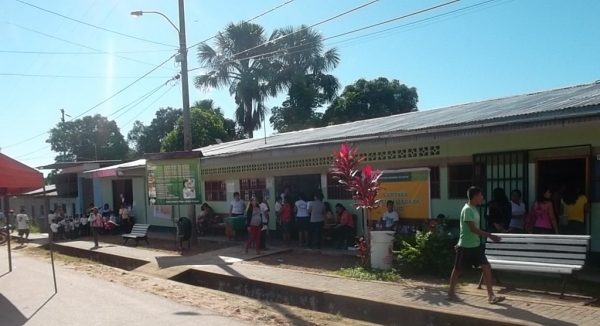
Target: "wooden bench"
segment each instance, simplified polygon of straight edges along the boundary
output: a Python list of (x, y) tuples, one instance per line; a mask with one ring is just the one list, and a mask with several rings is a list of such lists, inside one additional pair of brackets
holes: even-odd
[(136, 243), (136, 247), (139, 242), (139, 241), (144, 240), (149, 246), (149, 243), (147, 237), (147, 233), (150, 226), (151, 225), (145, 224), (135, 224), (132, 229), (131, 233), (125, 234), (122, 235), (123, 239), (125, 239), (124, 245), (126, 245), (129, 240), (134, 240)]
[(218, 213), (214, 213), (214, 219), (215, 223), (209, 225), (208, 228), (210, 234), (216, 235), (220, 235), (225, 233), (226, 226), (223, 220), (224, 217), (228, 217), (230, 215), (226, 214)]
[[(551, 235), (523, 234), (503, 234), (496, 234), (502, 238), (501, 242), (495, 243), (490, 239), (487, 240), (485, 254), (494, 272), (498, 270), (537, 273), (559, 274), (563, 280), (560, 297), (564, 298), (565, 287), (568, 278), (573, 277), (578, 281), (578, 272), (583, 269), (591, 236)], [(479, 283), (480, 289), (483, 281), (483, 274)], [(497, 273), (495, 279), (499, 282)]]

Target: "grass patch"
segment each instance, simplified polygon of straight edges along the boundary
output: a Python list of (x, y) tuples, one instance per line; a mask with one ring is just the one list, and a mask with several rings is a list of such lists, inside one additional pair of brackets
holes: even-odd
[(41, 233), (41, 229), (39, 225), (35, 224), (31, 224), (30, 227), (30, 233)]
[(332, 273), (335, 275), (362, 280), (371, 281), (397, 282), (402, 279), (395, 269), (388, 270), (370, 269), (366, 269), (362, 267), (355, 267), (351, 268), (343, 268)]

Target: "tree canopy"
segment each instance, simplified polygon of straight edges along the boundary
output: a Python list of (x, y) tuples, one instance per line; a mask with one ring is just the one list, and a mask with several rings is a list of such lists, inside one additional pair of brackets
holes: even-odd
[[(228, 140), (228, 134), (224, 126), (223, 119), (213, 111), (197, 107), (190, 108), (190, 112), (192, 135), (192, 142), (193, 148), (197, 148), (206, 146), (217, 143), (217, 139), (224, 141)], [(184, 151), (183, 140), (183, 118), (180, 118), (177, 122), (175, 127), (164, 139), (161, 146), (161, 151), (165, 152), (180, 151)]]
[(70, 162), (90, 160), (120, 160), (127, 159), (129, 155), (129, 148), (115, 121), (106, 118), (98, 114), (93, 116), (86, 116), (80, 119), (58, 123), (55, 127), (50, 130), (50, 135), (46, 142), (50, 144), (53, 151), (59, 153), (54, 160), (57, 162)]
[(182, 115), (182, 110), (170, 107), (157, 109), (154, 118), (149, 125), (145, 125), (140, 121), (136, 121), (128, 134), (127, 138), (134, 152), (136, 157), (140, 157), (146, 153), (158, 153), (161, 149), (161, 145), (166, 136), (174, 129), (177, 122)]
[(325, 112), (323, 119), (325, 124), (335, 124), (375, 118), (410, 112), (417, 111), (417, 107), (418, 97), (416, 88), (406, 86), (395, 79), (389, 80), (383, 77), (372, 80), (359, 79), (352, 84), (345, 87), (341, 95), (332, 102)]

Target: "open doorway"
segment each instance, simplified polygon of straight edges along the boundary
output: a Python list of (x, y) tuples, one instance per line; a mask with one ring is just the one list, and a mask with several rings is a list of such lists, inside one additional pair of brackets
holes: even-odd
[(292, 199), (294, 202), (297, 200), (300, 193), (304, 194), (307, 200), (312, 200), (312, 198), (307, 198), (312, 194), (314, 194), (321, 189), (321, 174), (306, 174), (308, 175), (303, 175), (281, 176), (275, 177), (275, 186), (276, 194), (279, 195), (283, 192), (286, 186), (290, 187)]
[(113, 206), (110, 208), (117, 212), (122, 203), (131, 205), (133, 200), (133, 196), (132, 179), (118, 179), (112, 181), (113, 199)]
[(537, 165), (537, 185), (536, 189), (539, 191), (541, 187), (554, 187), (558, 190), (565, 186), (570, 184), (579, 189), (585, 194), (587, 190), (588, 171), (587, 164), (588, 157), (577, 157), (579, 158), (549, 159), (538, 160)]

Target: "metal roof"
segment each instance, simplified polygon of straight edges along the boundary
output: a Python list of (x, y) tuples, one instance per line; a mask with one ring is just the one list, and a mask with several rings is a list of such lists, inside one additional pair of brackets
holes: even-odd
[(305, 146), (326, 141), (342, 141), (384, 134), (393, 134), (397, 136), (408, 133), (433, 133), (465, 127), (477, 128), (487, 124), (496, 124), (505, 125), (532, 120), (542, 120), (600, 114), (600, 80), (594, 83), (488, 100), (396, 115), (294, 132), (274, 134), (265, 138), (261, 137), (228, 142), (195, 149), (195, 151), (201, 151), (204, 157), (233, 155), (242, 153), (296, 146)]
[(86, 171), (82, 173), (87, 174), (92, 174), (93, 177), (101, 177), (114, 176), (118, 175), (119, 170), (120, 171), (128, 170), (132, 169), (145, 168), (146, 163), (146, 159), (141, 159), (129, 162), (105, 167), (97, 169)]
[(118, 160), (97, 160), (95, 161), (90, 161), (68, 162), (58, 162), (38, 167), (36, 168), (39, 169), (43, 170), (52, 169), (63, 169), (76, 166), (82, 166), (86, 164), (98, 164), (102, 166), (106, 166), (106, 164), (112, 164), (117, 163), (122, 161)]

